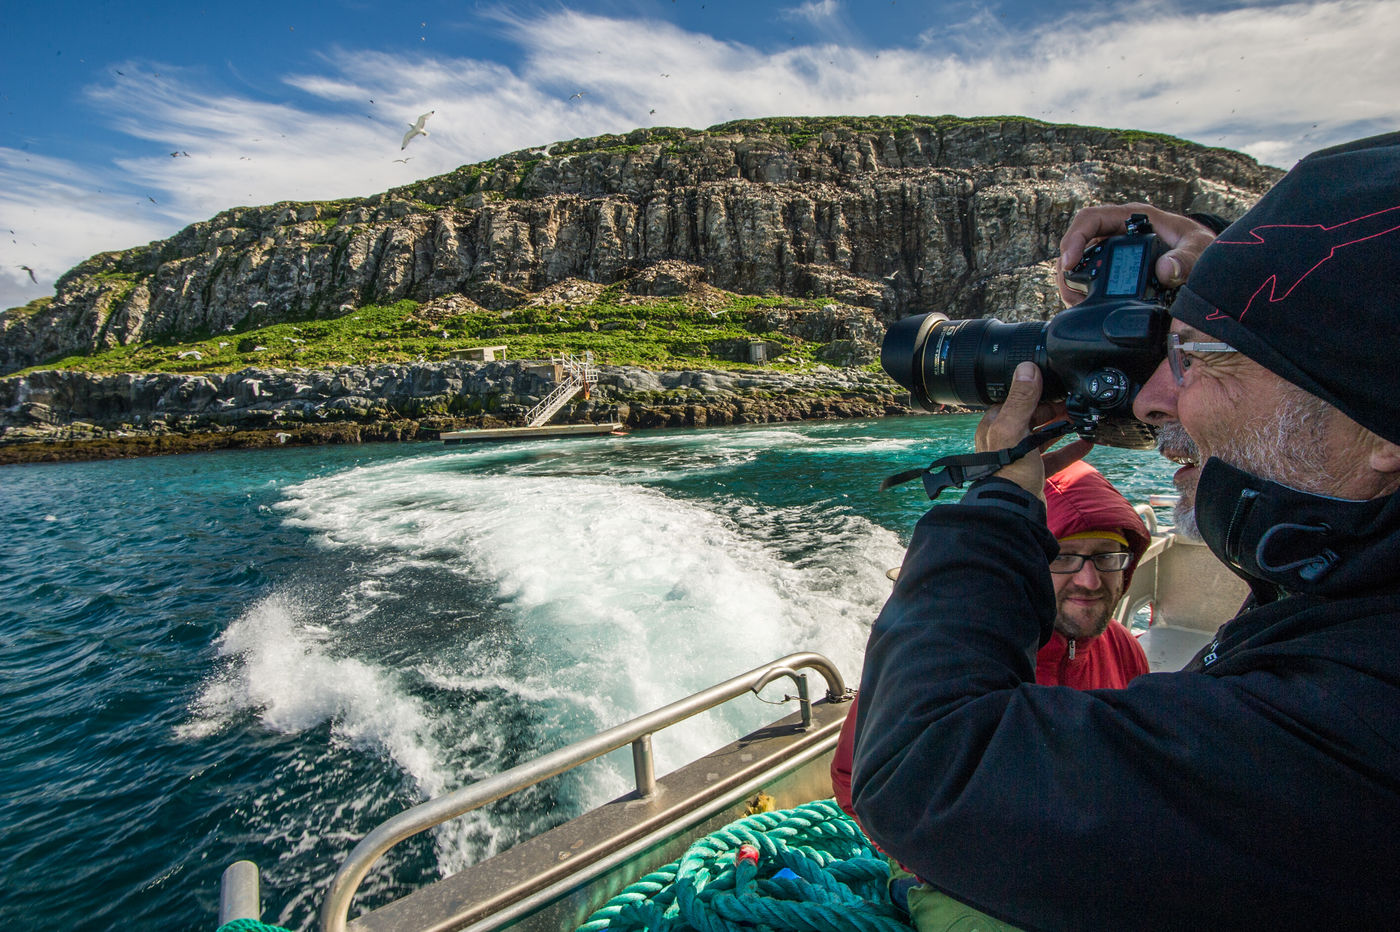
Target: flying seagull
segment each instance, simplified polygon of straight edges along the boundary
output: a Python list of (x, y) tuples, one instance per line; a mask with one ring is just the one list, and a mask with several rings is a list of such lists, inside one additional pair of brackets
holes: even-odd
[(21, 264), (18, 267), (27, 272), (32, 281), (34, 281), (37, 285), (37, 279), (34, 270), (27, 265)]
[(415, 136), (420, 135), (426, 136), (428, 133), (424, 128), (427, 119), (435, 113), (435, 110), (419, 115), (416, 122), (410, 125), (409, 131), (404, 135), (401, 150), (405, 149), (408, 144)]

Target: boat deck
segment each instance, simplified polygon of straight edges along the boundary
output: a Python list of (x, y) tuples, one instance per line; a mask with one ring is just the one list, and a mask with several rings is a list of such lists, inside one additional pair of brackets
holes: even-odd
[(720, 750), (657, 780), (657, 792), (645, 799), (630, 793), (467, 869), (350, 921), (351, 932), (468, 929), (478, 932), (498, 928), (559, 930), (575, 928), (606, 900), (641, 875), (682, 855), (691, 841), (747, 815), (749, 802), (762, 791), (779, 810), (831, 795), (829, 764), (850, 702), (813, 702), (811, 727), (804, 730), (796, 713), (749, 734)]

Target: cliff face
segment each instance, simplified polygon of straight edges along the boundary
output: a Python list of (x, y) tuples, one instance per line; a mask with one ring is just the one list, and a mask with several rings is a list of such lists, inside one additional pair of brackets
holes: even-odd
[[(482, 363), (451, 360), (407, 365), (346, 366), (331, 370), (244, 369), (230, 374), (135, 373), (101, 376), (76, 371), (42, 370), (26, 377), (0, 378), (0, 463), (96, 458), (282, 444), (433, 439), (443, 430), (511, 424), (557, 386), (552, 373), (519, 361)], [(883, 376), (862, 369), (820, 370), (806, 374), (710, 371), (656, 372), (640, 368), (602, 366), (591, 398), (574, 401), (557, 420), (570, 422), (621, 423), (631, 427), (672, 427), (762, 423), (813, 418), (868, 417), (908, 413), (907, 397)]]
[(1072, 213), (1085, 204), (1141, 198), (1168, 209), (1239, 214), (1280, 175), (1242, 155), (1160, 137), (1007, 118), (964, 122), (948, 117), (750, 120), (705, 130), (649, 129), (516, 153), (370, 198), (230, 210), (147, 246), (92, 257), (59, 279), (53, 301), (0, 315), (0, 375), (67, 354), (140, 341), (218, 333), (283, 319), (337, 316), (360, 305), (461, 294), (488, 308), (510, 308), (550, 285), (571, 278), (608, 283), (637, 276), (667, 259), (699, 266), (709, 285), (735, 292), (820, 297), (872, 309), (885, 321), (916, 311), (940, 310), (953, 316), (1039, 316), (1053, 303), (1045, 268)]

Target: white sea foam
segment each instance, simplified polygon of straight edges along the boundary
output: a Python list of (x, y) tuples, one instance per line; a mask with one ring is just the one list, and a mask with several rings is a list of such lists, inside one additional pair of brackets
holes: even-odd
[[(321, 548), (348, 558), (357, 569), (328, 597), (274, 595), (231, 624), (219, 644), (233, 666), (205, 689), (187, 734), (206, 731), (250, 708), (269, 729), (296, 731), (328, 723), (350, 742), (380, 746), (428, 797), (495, 771), (492, 762), (512, 751), (500, 723), (525, 711), (539, 752), (556, 748), (796, 650), (818, 650), (835, 659), (848, 679), (856, 677), (868, 627), (889, 589), (883, 573), (901, 557), (896, 536), (857, 516), (833, 517), (818, 509), (758, 507), (740, 500), (691, 502), (636, 483), (644, 475), (666, 475), (692, 452), (618, 458), (614, 476), (531, 475), (532, 469), (560, 466), (537, 448), (523, 466), (495, 456), (430, 456), (349, 470), (289, 487), (279, 507), (288, 525), (304, 528)], [(427, 571), (493, 602), (481, 610), (501, 632), (494, 640), (464, 622), (460, 644), (417, 653), (405, 647), (388, 668), (357, 640), (360, 622), (404, 595), (399, 583)], [(743, 699), (655, 736), (658, 773), (665, 773), (785, 711)], [(501, 827), (473, 822), (446, 828), (438, 836), (439, 867), (453, 870), (481, 856), (481, 835), (496, 838)], [(590, 774), (581, 804), (595, 804), (630, 789), (630, 767), (623, 752)], [(798, 433), (786, 438), (754, 431), (706, 452), (722, 459), (804, 439)], [(464, 764), (459, 748), (472, 748), (483, 757), (480, 767)], [(437, 698), (416, 698), (413, 683), (426, 684)], [(780, 699), (786, 687), (776, 683), (764, 695)]]
[(742, 509), (733, 518), (645, 487), (590, 478), (497, 476), (443, 470), (441, 460), (364, 469), (304, 483), (288, 492), (288, 521), (310, 529), (325, 546), (371, 549), (380, 573), (432, 558), (435, 565), (477, 582), (491, 581), (516, 632), (542, 651), (551, 676), (593, 695), (602, 684), (619, 721), (792, 650), (806, 648), (813, 638), (838, 649), (850, 672), (872, 612), (887, 589), (882, 570), (899, 559), (895, 536), (855, 518), (859, 554), (839, 541), (811, 541), (818, 558), (806, 570), (782, 561), (764, 541), (778, 526), (789, 539), (802, 533), (803, 514), (790, 509)]
[(338, 736), (354, 744), (376, 745), (388, 753), (402, 769), (414, 776), (425, 795), (440, 793), (448, 784), (448, 777), (437, 765), (442, 756), (431, 737), (431, 721), (418, 701), (403, 692), (391, 673), (352, 657), (332, 657), (324, 650), (325, 627), (300, 622), (307, 610), (286, 594), (276, 594), (258, 603), (233, 622), (216, 643), (220, 654), (232, 660), (231, 666), (207, 685), (196, 702), (194, 720), (182, 727), (183, 736), (196, 737), (217, 731), (242, 712), (252, 709), (267, 728), (288, 734), (303, 731), (331, 721)]
[[(178, 730), (180, 737), (193, 740), (216, 733), (241, 714), (252, 710), (265, 727), (281, 733), (298, 733), (330, 723), (337, 739), (385, 754), (412, 780), (423, 799), (439, 796), (461, 785), (464, 775), (451, 767), (451, 755), (438, 738), (438, 724), (425, 704), (408, 693), (399, 674), (353, 657), (331, 657), (323, 647), (326, 631), (321, 625), (298, 622), (310, 609), (285, 595), (273, 595), (256, 605), (230, 625), (217, 644), (220, 654), (230, 659), (231, 665), (205, 687), (195, 704), (193, 719)], [(478, 810), (438, 828), (434, 841), (442, 870), (457, 870), (498, 850), (502, 839), (513, 837)], [(291, 859), (310, 850), (322, 838), (301, 821), (289, 823), (286, 813), (277, 813), (274, 800), (266, 800), (263, 814), (278, 838), (289, 846), (280, 856)], [(363, 800), (342, 799), (327, 814), (327, 826), (357, 825), (355, 814), (363, 807)], [(348, 837), (344, 846), (346, 851), (358, 838)]]

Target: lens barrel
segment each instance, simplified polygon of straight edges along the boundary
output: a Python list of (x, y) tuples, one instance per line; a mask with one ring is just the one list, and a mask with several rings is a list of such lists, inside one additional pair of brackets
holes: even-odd
[(984, 406), (1003, 402), (1019, 362), (1032, 361), (1040, 367), (1044, 380), (1043, 400), (1053, 401), (1065, 398), (1065, 387), (1046, 364), (1045, 339), (1047, 324), (1034, 322), (1009, 324), (992, 319), (949, 320), (945, 315), (933, 313), (907, 317), (888, 327), (880, 359), (886, 372), (909, 391), (920, 405), (930, 409), (942, 404)]

